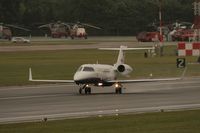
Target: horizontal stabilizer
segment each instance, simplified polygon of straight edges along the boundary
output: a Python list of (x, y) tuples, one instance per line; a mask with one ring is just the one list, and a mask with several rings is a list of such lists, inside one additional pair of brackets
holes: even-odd
[(120, 48), (99, 48), (99, 50), (115, 50), (119, 51), (119, 53), (117, 61), (115, 64), (117, 65), (115, 66), (118, 66), (122, 64), (124, 64), (125, 60), (124, 51), (129, 50), (150, 50), (148, 51), (154, 50), (154, 47), (147, 47), (143, 48), (145, 47), (141, 48), (140, 47), (136, 48), (129, 48), (126, 46), (122, 46), (124, 45), (120, 46)]
[(99, 48), (99, 50), (119, 50), (117, 51), (122, 50), (153, 50), (156, 48), (152, 47), (141, 47), (133, 48), (129, 48), (126, 46), (122, 46), (119, 48)]

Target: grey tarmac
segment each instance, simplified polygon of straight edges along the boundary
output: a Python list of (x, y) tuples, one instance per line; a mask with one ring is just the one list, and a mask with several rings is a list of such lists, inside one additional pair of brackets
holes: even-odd
[(0, 87), (0, 123), (11, 123), (15, 122), (36, 121), (40, 121), (46, 118), (49, 120), (53, 120), (71, 118), (75, 118), (95, 116), (114, 115), (133, 113), (155, 112), (162, 111), (169, 111), (189, 109), (200, 109), (200, 77), (194, 78), (186, 78), (183, 80), (175, 81), (139, 83), (129, 84), (123, 85), (127, 88), (123, 90), (123, 94), (115, 94), (114, 91), (115, 91), (113, 87), (106, 87), (102, 88), (96, 87), (92, 87), (92, 95), (82, 95), (78, 94), (79, 87), (73, 84), (52, 84), (44, 85), (24, 86), (4, 87)]
[[(33, 42), (38, 42), (46, 44), (45, 43), (47, 42), (52, 44), (50, 45), (36, 45), (29, 43), (31, 44), (24, 45), (20, 45), (2, 46), (0, 44), (0, 52), (11, 52), (30, 51), (36, 51), (63, 50), (67, 50), (86, 49), (95, 49), (103, 47), (103, 48), (112, 47), (119, 47), (122, 45), (124, 45), (130, 47), (151, 47), (159, 42), (138, 42), (134, 36), (121, 37), (119, 36), (115, 36), (113, 37), (91, 37), (87, 40), (81, 39), (74, 40), (66, 39), (56, 39), (48, 38), (34, 37), (30, 40)], [(164, 46), (171, 45), (177, 45), (177, 42), (165, 42)], [(81, 44), (85, 42), (86, 43), (93, 43), (94, 41), (94, 44)], [(64, 43), (66, 42), (66, 44), (56, 44), (61, 42)], [(55, 43), (56, 45), (52, 45)]]

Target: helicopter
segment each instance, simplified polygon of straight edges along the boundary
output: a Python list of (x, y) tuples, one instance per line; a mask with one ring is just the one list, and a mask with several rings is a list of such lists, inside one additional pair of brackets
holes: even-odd
[(101, 28), (90, 24), (82, 23), (79, 22), (75, 23), (70, 23), (71, 27), (70, 25), (71, 29), (70, 30), (70, 35), (71, 39), (74, 39), (76, 37), (82, 38), (82, 37), (86, 39), (87, 39), (88, 34), (87, 33), (85, 27), (88, 27), (100, 30)]
[(11, 28), (19, 29), (22, 30), (26, 31), (30, 31), (30, 30), (25, 28), (14, 25), (8, 24), (0, 23), (0, 39), (6, 39), (11, 40), (12, 37), (12, 33)]
[(59, 21), (58, 21), (54, 23), (51, 23), (39, 26), (38, 28), (49, 28), (51, 32), (51, 37), (54, 38), (68, 37), (70, 33), (70, 25), (66, 23)]
[(51, 37), (56, 38), (66, 37), (70, 36), (72, 40), (73, 39), (76, 37), (82, 38), (83, 36), (86, 40), (87, 39), (87, 35), (85, 27), (89, 27), (97, 29), (102, 29), (99, 27), (97, 27), (89, 24), (77, 22), (78, 23), (67, 23), (59, 21), (58, 21), (54, 23), (45, 24), (38, 27), (39, 28), (49, 28), (51, 32)]

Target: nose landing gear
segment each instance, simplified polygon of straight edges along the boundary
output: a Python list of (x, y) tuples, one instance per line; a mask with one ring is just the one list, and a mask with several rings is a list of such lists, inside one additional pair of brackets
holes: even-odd
[[(79, 90), (79, 94), (82, 94), (84, 90), (85, 95), (86, 94), (91, 94), (91, 87), (88, 87), (90, 86), (86, 84), (86, 85), (80, 87)], [(118, 83), (116, 83), (115, 86), (115, 93), (118, 94), (122, 94), (122, 90), (123, 88), (122, 84)]]
[(79, 94), (82, 94), (83, 89), (85, 93), (86, 94), (91, 94), (91, 87), (88, 86), (90, 85), (84, 85), (84, 86), (79, 88)]

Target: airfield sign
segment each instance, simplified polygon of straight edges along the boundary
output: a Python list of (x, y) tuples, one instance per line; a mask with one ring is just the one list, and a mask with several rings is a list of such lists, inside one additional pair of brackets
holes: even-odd
[(186, 64), (185, 58), (177, 58), (177, 62), (176, 60), (177, 64), (177, 68), (185, 68)]

